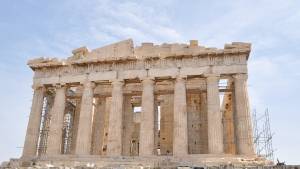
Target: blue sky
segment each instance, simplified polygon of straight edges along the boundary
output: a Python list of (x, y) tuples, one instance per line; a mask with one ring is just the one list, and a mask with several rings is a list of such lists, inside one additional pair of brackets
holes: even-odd
[(252, 108), (256, 108), (258, 112), (263, 112), (265, 108), (269, 108), (271, 117), (271, 126), (274, 133), (275, 133), (273, 143), (276, 150), (275, 154), (280, 160), (284, 160), (290, 164), (300, 163), (300, 122), (299, 106), (300, 76), (300, 0), (257, 0), (247, 1), (237, 0), (221, 1), (213, 0), (209, 1), (199, 0), (190, 1), (170, 0), (140, 0), (136, 1), (106, 0), (53, 0), (49, 1), (33, 0), (1, 0), (0, 5), (0, 74), (1, 78), (0, 89), (0, 135), (0, 161), (6, 160), (11, 157), (19, 157), (25, 136), (25, 132), (31, 105), (32, 95), (32, 72), (26, 65), (27, 59), (43, 56), (53, 56), (62, 58), (71, 55), (72, 49), (85, 45), (91, 49), (128, 38), (133, 38), (136, 45), (144, 41), (157, 43), (168, 42), (187, 42), (191, 39), (198, 39), (200, 44), (210, 47), (223, 47), (224, 43), (235, 41), (251, 42), (253, 46), (249, 62), (249, 90)]

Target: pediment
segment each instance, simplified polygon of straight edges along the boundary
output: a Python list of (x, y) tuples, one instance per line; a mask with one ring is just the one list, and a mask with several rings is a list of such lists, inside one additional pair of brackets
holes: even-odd
[(129, 40), (126, 40), (115, 43), (105, 46), (98, 48), (97, 48), (93, 50), (87, 54), (87, 57), (92, 58), (99, 58), (103, 59), (107, 58), (111, 59), (112, 58), (116, 58), (120, 59), (124, 58), (133, 57), (134, 55), (134, 49), (133, 40), (131, 39), (127, 39)]

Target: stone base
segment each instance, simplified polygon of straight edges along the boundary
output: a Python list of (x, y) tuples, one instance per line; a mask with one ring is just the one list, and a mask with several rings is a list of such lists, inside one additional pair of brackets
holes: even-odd
[(274, 164), (272, 162), (264, 159), (265, 158), (251, 157), (238, 156), (228, 155), (220, 155), (202, 154), (200, 155), (190, 155), (182, 157), (164, 156), (158, 156), (140, 157), (136, 156), (124, 157), (105, 157), (90, 155), (86, 156), (66, 155), (54, 156), (56, 157), (45, 156), (37, 158), (28, 158), (12, 159), (1, 167), (0, 168), (26, 168), (30, 167), (39, 168), (49, 168), (53, 167), (57, 168), (125, 168), (167, 168), (188, 167), (192, 168), (199, 167), (206, 168), (210, 167), (219, 168), (229, 168), (227, 167), (236, 168), (253, 167), (255, 168), (265, 166), (271, 166)]

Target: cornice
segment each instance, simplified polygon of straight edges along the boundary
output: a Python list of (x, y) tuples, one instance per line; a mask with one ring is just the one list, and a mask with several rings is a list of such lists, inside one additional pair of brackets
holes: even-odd
[(34, 70), (39, 69), (46, 67), (59, 67), (75, 65), (81, 65), (95, 63), (119, 63), (131, 61), (143, 61), (161, 59), (178, 59), (192, 57), (215, 57), (227, 55), (246, 55), (247, 59), (248, 59), (251, 49), (251, 43), (233, 42), (229, 44), (225, 44), (223, 49), (212, 48), (208, 48), (203, 46), (198, 46), (198, 41), (192, 40), (191, 39), (190, 44), (180, 44), (176, 43), (170, 44), (155, 45), (152, 43), (144, 43), (140, 46), (134, 47), (133, 44), (133, 40), (129, 39), (89, 51), (86, 47), (82, 47), (75, 49), (71, 52), (74, 54), (66, 59), (48, 58), (41, 57), (33, 60), (29, 60), (27, 64)]

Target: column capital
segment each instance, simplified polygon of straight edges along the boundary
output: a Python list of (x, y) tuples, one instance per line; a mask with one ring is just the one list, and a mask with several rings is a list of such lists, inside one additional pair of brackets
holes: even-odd
[(52, 85), (56, 88), (54, 89), (58, 89), (66, 87), (66, 83), (56, 83), (58, 84), (54, 84)]
[(43, 86), (37, 85), (32, 85), (32, 89), (35, 90), (45, 90), (46, 89), (45, 86), (41, 85)]
[(220, 78), (220, 74), (210, 73), (206, 73), (202, 75), (207, 78), (214, 77)]
[(246, 74), (237, 74), (233, 75), (233, 78), (236, 79), (247, 80), (248, 79), (248, 75)]
[(212, 82), (219, 81), (220, 77), (220, 75), (218, 74), (204, 74), (204, 77), (206, 77), (206, 81), (208, 82)]
[(141, 79), (142, 83), (145, 84), (152, 84), (153, 85), (155, 81), (154, 82), (154, 78), (150, 77), (145, 78)]
[(115, 79), (117, 80), (112, 80), (111, 83), (113, 86), (123, 86), (124, 84), (124, 80), (122, 79)]
[(176, 76), (176, 77), (175, 81), (178, 82), (186, 82), (187, 76)]
[(93, 89), (96, 87), (96, 83), (92, 81), (85, 81), (81, 83), (84, 87), (92, 88)]

